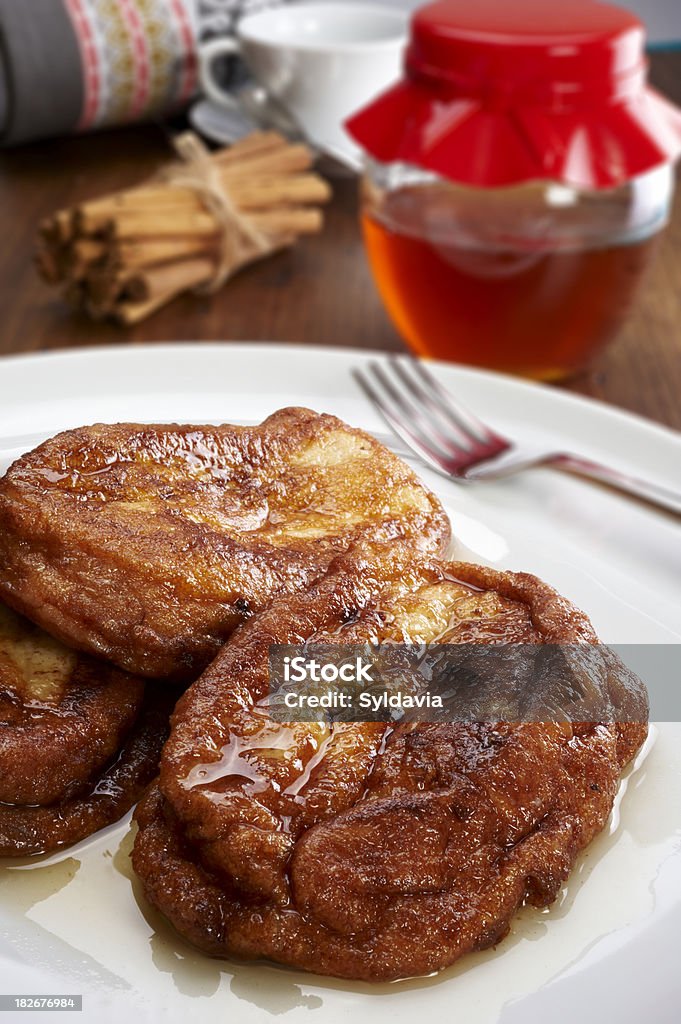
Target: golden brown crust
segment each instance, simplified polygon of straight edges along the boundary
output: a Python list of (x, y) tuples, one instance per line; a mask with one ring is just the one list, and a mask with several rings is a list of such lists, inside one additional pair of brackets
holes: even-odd
[(0, 805), (0, 857), (21, 857), (46, 853), (67, 845), (72, 845), (120, 819), (140, 798), (156, 774), (163, 743), (167, 735), (169, 713), (172, 706), (168, 691), (150, 690), (145, 698), (139, 715), (125, 739), (108, 764), (91, 778), (85, 787), (80, 787), (78, 793), (48, 806)]
[(441, 506), (403, 462), (366, 434), (328, 416), (301, 409), (283, 409), (255, 427), (100, 425), (62, 433), (16, 461), (0, 482), (0, 594), (12, 606), (73, 647), (107, 658), (122, 668), (145, 676), (191, 679), (209, 662), (231, 631), (278, 592), (296, 592), (316, 578), (335, 556), (364, 535), (386, 540), (403, 536), (428, 552), (443, 551), (449, 539), (449, 523)]
[(79, 790), (116, 753), (138, 714), (144, 695), (144, 682), (89, 657), (72, 652), (28, 620), (0, 604), (0, 802), (15, 804), (51, 804)]
[[(191, 941), (213, 954), (271, 958), (293, 966), (349, 978), (388, 979), (437, 971), (470, 950), (492, 944), (507, 932), (513, 912), (524, 899), (542, 906), (554, 900), (578, 853), (606, 823), (623, 766), (644, 740), (647, 726), (592, 723), (401, 723), (391, 730), (381, 723), (277, 726), (257, 706), (268, 687), (268, 654), (271, 643), (383, 641), (590, 644), (597, 642), (587, 618), (535, 577), (420, 557), (404, 545), (364, 545), (333, 562), (327, 575), (306, 593), (273, 603), (256, 619), (242, 626), (209, 669), (178, 702), (161, 765), (160, 786), (139, 809), (134, 864), (149, 897)], [(607, 662), (608, 686), (624, 688), (643, 713), (647, 702), (641, 685), (615, 660)]]
[(42, 853), (79, 840), (119, 818), (136, 801), (157, 770), (159, 755), (167, 733), (172, 694), (165, 688), (145, 694), (145, 682), (89, 657), (69, 650), (26, 619), (0, 604), (0, 857)]

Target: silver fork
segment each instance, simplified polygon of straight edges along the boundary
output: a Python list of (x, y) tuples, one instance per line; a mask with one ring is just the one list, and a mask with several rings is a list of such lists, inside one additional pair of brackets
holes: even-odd
[(451, 478), (467, 482), (498, 479), (534, 466), (548, 465), (592, 479), (677, 514), (681, 514), (681, 492), (625, 474), (574, 454), (543, 449), (523, 443), (519, 444), (493, 430), (464, 408), (444, 389), (419, 360), (391, 357), (384, 363), (371, 361), (364, 370), (357, 368), (352, 373), (363, 391), (392, 429), (412, 451), (433, 469)]

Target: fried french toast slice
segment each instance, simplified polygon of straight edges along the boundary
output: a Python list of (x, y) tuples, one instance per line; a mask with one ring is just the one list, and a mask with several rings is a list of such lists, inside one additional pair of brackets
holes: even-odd
[(21, 856), (46, 852), (78, 841), (121, 817), (135, 803), (156, 772), (161, 748), (167, 732), (170, 709), (167, 692), (149, 693), (145, 682), (70, 649), (15, 612), (0, 603), (0, 856)]
[(123, 669), (146, 677), (191, 680), (206, 666), (235, 627), (281, 593), (297, 593), (320, 575), (334, 557), (366, 535), (383, 540), (406, 538), (427, 552), (444, 551), (450, 536), (449, 521), (440, 504), (405, 463), (369, 435), (329, 416), (293, 407), (281, 410), (257, 426), (99, 425), (61, 433), (15, 462), (0, 483), (0, 597), (71, 646), (108, 659)]
[(626, 723), (554, 721), (427, 721), (279, 724), (266, 712), (270, 645), (304, 643), (581, 645), (587, 653), (598, 641), (586, 616), (535, 577), (433, 559), (396, 544), (361, 546), (333, 561), (328, 573), (305, 593), (277, 601), (237, 631), (214, 662), (178, 702), (161, 762), (159, 783), (138, 808), (133, 864), (149, 899), (185, 937), (212, 955), (265, 958), (320, 973), (374, 981), (426, 974), (446, 967), (467, 952), (494, 944), (508, 932), (514, 911), (525, 901), (542, 907), (553, 902), (579, 853), (606, 824), (623, 769), (646, 738), (647, 698), (644, 688), (612, 654), (603, 658), (604, 688), (624, 693), (633, 712)]

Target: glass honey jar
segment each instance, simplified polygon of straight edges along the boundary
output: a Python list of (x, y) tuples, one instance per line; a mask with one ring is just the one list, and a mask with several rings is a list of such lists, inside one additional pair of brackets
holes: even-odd
[(415, 12), (404, 79), (353, 117), (346, 127), (366, 151), (361, 217), (369, 262), (387, 310), (400, 333), (418, 354), (544, 379), (557, 379), (580, 371), (616, 332), (627, 312), (669, 214), (674, 185), (673, 162), (681, 150), (681, 112), (647, 86), (643, 27), (631, 12), (588, 0), (553, 5), (543, 0), (441, 0)]

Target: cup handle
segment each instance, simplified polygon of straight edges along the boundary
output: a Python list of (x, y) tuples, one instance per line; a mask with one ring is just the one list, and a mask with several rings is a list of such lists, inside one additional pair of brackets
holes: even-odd
[(240, 111), (240, 107), (236, 99), (217, 84), (213, 75), (213, 66), (216, 59), (222, 56), (235, 56), (241, 54), (240, 45), (237, 39), (230, 37), (213, 39), (199, 47), (199, 72), (202, 89), (208, 98), (220, 106)]

